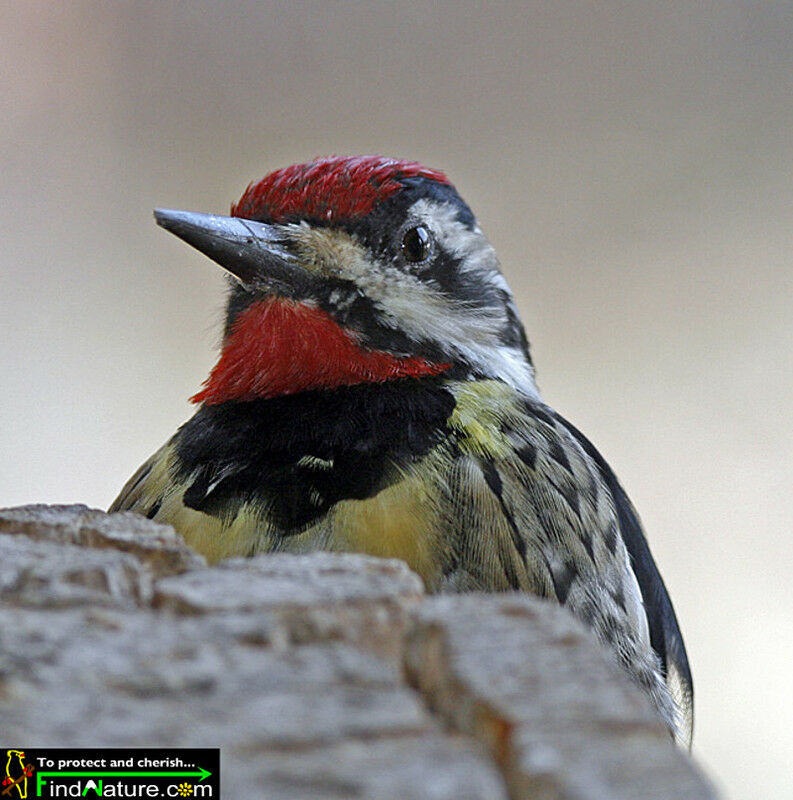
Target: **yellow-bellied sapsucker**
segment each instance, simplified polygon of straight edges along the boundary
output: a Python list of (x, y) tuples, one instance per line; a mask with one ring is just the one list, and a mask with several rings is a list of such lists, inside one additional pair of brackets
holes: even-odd
[(645, 540), (638, 518), (616, 477), (592, 444), (573, 426), (540, 400), (524, 329), (495, 254), (472, 213), (443, 173), (415, 163), (378, 157), (332, 157), (279, 170), (250, 185), (228, 218), (173, 210), (155, 212), (158, 223), (216, 261), (230, 274), (230, 290), (221, 356), (196, 397), (198, 412), (129, 480), (110, 511), (130, 509), (171, 525), (211, 560), (266, 551), (352, 551), (402, 559), (423, 578), (428, 591), (518, 590), (557, 600), (590, 626), (646, 691), (680, 742), (690, 742), (693, 692), (686, 653), (671, 602)]

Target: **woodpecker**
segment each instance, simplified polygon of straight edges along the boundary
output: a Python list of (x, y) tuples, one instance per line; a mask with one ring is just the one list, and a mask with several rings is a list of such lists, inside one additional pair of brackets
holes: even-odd
[(472, 213), (443, 172), (413, 162), (375, 156), (322, 158), (280, 169), (249, 185), (228, 217), (170, 210), (155, 211), (157, 223), (216, 261), (229, 275), (227, 314), (219, 359), (193, 401), (199, 406), (194, 416), (132, 476), (109, 511), (131, 510), (171, 526), (210, 560), (268, 552), (351, 551), (402, 559), (420, 575), (429, 592), (522, 591), (561, 603), (592, 629), (649, 697), (679, 742), (690, 745), (693, 721), (693, 688), (687, 656), (673, 606), (647, 544), (636, 512), (606, 461), (580, 431), (540, 399), (524, 327), (494, 251)]

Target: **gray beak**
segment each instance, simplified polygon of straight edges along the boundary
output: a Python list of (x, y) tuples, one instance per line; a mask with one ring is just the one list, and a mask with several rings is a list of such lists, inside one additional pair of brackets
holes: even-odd
[(157, 223), (206, 255), (247, 286), (260, 286), (264, 288), (281, 285), (285, 288), (294, 288), (295, 280), (303, 271), (295, 257), (285, 249), (286, 240), (282, 230), (275, 226), (238, 218), (167, 209), (156, 209), (154, 215)]

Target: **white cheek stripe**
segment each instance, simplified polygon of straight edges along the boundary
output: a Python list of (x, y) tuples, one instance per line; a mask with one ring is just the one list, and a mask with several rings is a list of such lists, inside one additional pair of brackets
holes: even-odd
[(451, 304), (448, 298), (434, 291), (416, 278), (389, 267), (381, 268), (377, 271), (386, 279), (366, 286), (365, 292), (382, 310), (385, 321), (395, 329), (403, 331), (416, 341), (429, 340), (441, 342), (450, 354), (470, 363), (481, 374), (502, 380), (532, 399), (539, 400), (539, 394), (534, 379), (532, 368), (521, 351), (503, 344), (499, 340), (499, 332), (507, 322), (505, 316), (481, 309), (473, 309)]

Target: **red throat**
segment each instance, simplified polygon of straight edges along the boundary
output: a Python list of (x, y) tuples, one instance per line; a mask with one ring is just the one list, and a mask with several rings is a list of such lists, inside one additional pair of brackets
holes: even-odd
[(348, 331), (337, 324), (329, 314), (317, 308), (281, 298), (272, 298), (254, 303), (239, 315), (225, 343), (219, 360), (213, 369), (202, 390), (190, 399), (195, 403), (217, 404), (230, 400), (250, 400), (276, 397), (314, 389), (325, 389), (368, 382), (379, 382), (408, 377), (415, 378), (439, 374), (449, 368), (450, 364), (434, 364), (417, 357), (398, 357), (386, 352), (363, 349)]

